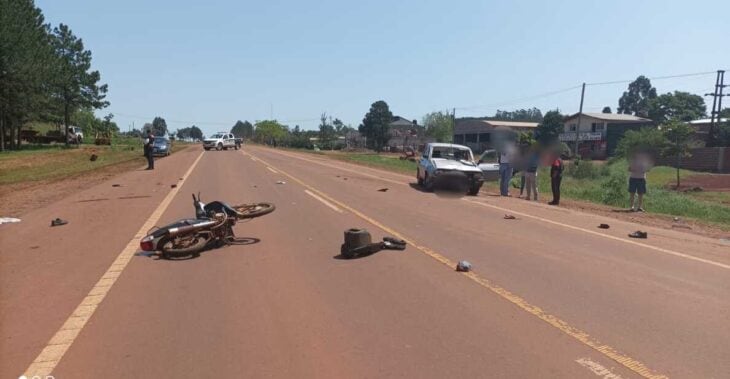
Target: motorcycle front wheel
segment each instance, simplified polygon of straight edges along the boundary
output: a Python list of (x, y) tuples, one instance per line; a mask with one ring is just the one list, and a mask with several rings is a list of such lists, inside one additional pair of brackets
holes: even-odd
[(204, 249), (209, 240), (208, 235), (196, 234), (195, 235), (185, 236), (164, 240), (160, 242), (162, 257), (167, 259), (173, 257), (196, 256)]
[(237, 205), (232, 207), (238, 213), (237, 217), (243, 219), (247, 219), (259, 217), (273, 212), (276, 208), (273, 203), (260, 202), (262, 203), (257, 203)]

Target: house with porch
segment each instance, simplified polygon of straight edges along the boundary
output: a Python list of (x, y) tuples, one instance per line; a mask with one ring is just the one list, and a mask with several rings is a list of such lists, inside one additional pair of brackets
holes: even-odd
[(467, 146), (473, 150), (476, 155), (488, 149), (493, 148), (496, 140), (495, 135), (501, 131), (505, 131), (513, 133), (525, 132), (532, 133), (539, 123), (534, 122), (503, 121), (472, 118), (467, 118), (463, 119), (457, 119), (454, 128), (453, 140), (455, 144), (459, 144)]
[(655, 126), (654, 122), (649, 119), (626, 114), (600, 113), (577, 113), (565, 119), (563, 132), (559, 134), (560, 141), (565, 142), (575, 153), (576, 137), (577, 133), (578, 154), (583, 158), (604, 159), (613, 154), (619, 141), (628, 130), (637, 130), (641, 128)]

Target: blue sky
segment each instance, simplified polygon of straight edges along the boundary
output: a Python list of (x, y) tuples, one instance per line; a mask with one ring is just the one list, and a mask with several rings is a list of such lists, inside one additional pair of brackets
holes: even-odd
[[(566, 113), (578, 111), (580, 89), (574, 89), (550, 96), (532, 97), (588, 83), (632, 79), (641, 74), (652, 77), (730, 69), (728, 18), (730, 1), (487, 1), (234, 1), (128, 0), (124, 1), (38, 0), (49, 23), (67, 23), (93, 53), (93, 64), (109, 87), (111, 106), (97, 114), (112, 112), (123, 130), (134, 122), (137, 128), (158, 114), (166, 119), (171, 130), (196, 123), (206, 133), (229, 129), (237, 119), (256, 121), (273, 117), (292, 126), (315, 129), (322, 111), (357, 127), (373, 101), (386, 100), (394, 114), (419, 121), (425, 113), (457, 107), (457, 116), (491, 115), (497, 110), (537, 106), (544, 111), (557, 108)], [(660, 92), (683, 90), (701, 94), (713, 91), (714, 74), (652, 81)], [(615, 110), (620, 93), (627, 87), (623, 84), (587, 87), (585, 111), (599, 111), (607, 104)]]

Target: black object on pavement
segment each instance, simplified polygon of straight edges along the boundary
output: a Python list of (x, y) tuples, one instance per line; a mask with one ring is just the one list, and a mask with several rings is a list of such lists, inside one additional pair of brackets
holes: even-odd
[(601, 229), (609, 229), (610, 227), (609, 225), (604, 223), (605, 224), (600, 224), (599, 227)]
[(364, 229), (357, 229), (354, 228), (344, 231), (344, 242), (341, 247), (341, 255), (349, 259), (361, 257), (373, 254), (384, 249), (395, 250), (405, 250), (406, 246), (405, 241), (390, 237), (385, 237), (382, 242), (372, 242), (372, 238), (369, 232)]
[(648, 237), (648, 233), (646, 232), (640, 231), (636, 231), (634, 232), (629, 234), (628, 236), (632, 238), (636, 238), (645, 239)]
[(63, 225), (68, 224), (68, 221), (60, 219), (61, 218), (57, 218), (51, 221), (51, 227), (59, 226)]

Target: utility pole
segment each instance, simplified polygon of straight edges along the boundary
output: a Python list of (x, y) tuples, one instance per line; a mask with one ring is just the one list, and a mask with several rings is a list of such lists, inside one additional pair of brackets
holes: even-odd
[(574, 148), (575, 150), (573, 155), (577, 157), (579, 153), (579, 134), (581, 122), (583, 108), (584, 100), (585, 89), (586, 83), (582, 83), (581, 97), (577, 123), (575, 133), (576, 133), (575, 137), (575, 141)]
[(710, 128), (708, 132), (708, 143), (713, 145), (716, 143), (715, 138), (716, 123), (720, 123), (720, 113), (722, 110), (722, 98), (729, 95), (723, 93), (723, 89), (728, 86), (724, 84), (724, 70), (718, 70), (717, 72), (716, 83), (714, 89), (714, 93), (705, 94), (705, 96), (713, 96), (713, 106), (711, 114), (711, 119)]
[[(452, 110), (452, 137), (451, 135), (452, 143), (455, 141), (453, 139), (455, 134), (456, 128), (455, 130), (456, 125), (455, 118), (455, 106)], [(465, 144), (465, 141), (464, 142)]]

